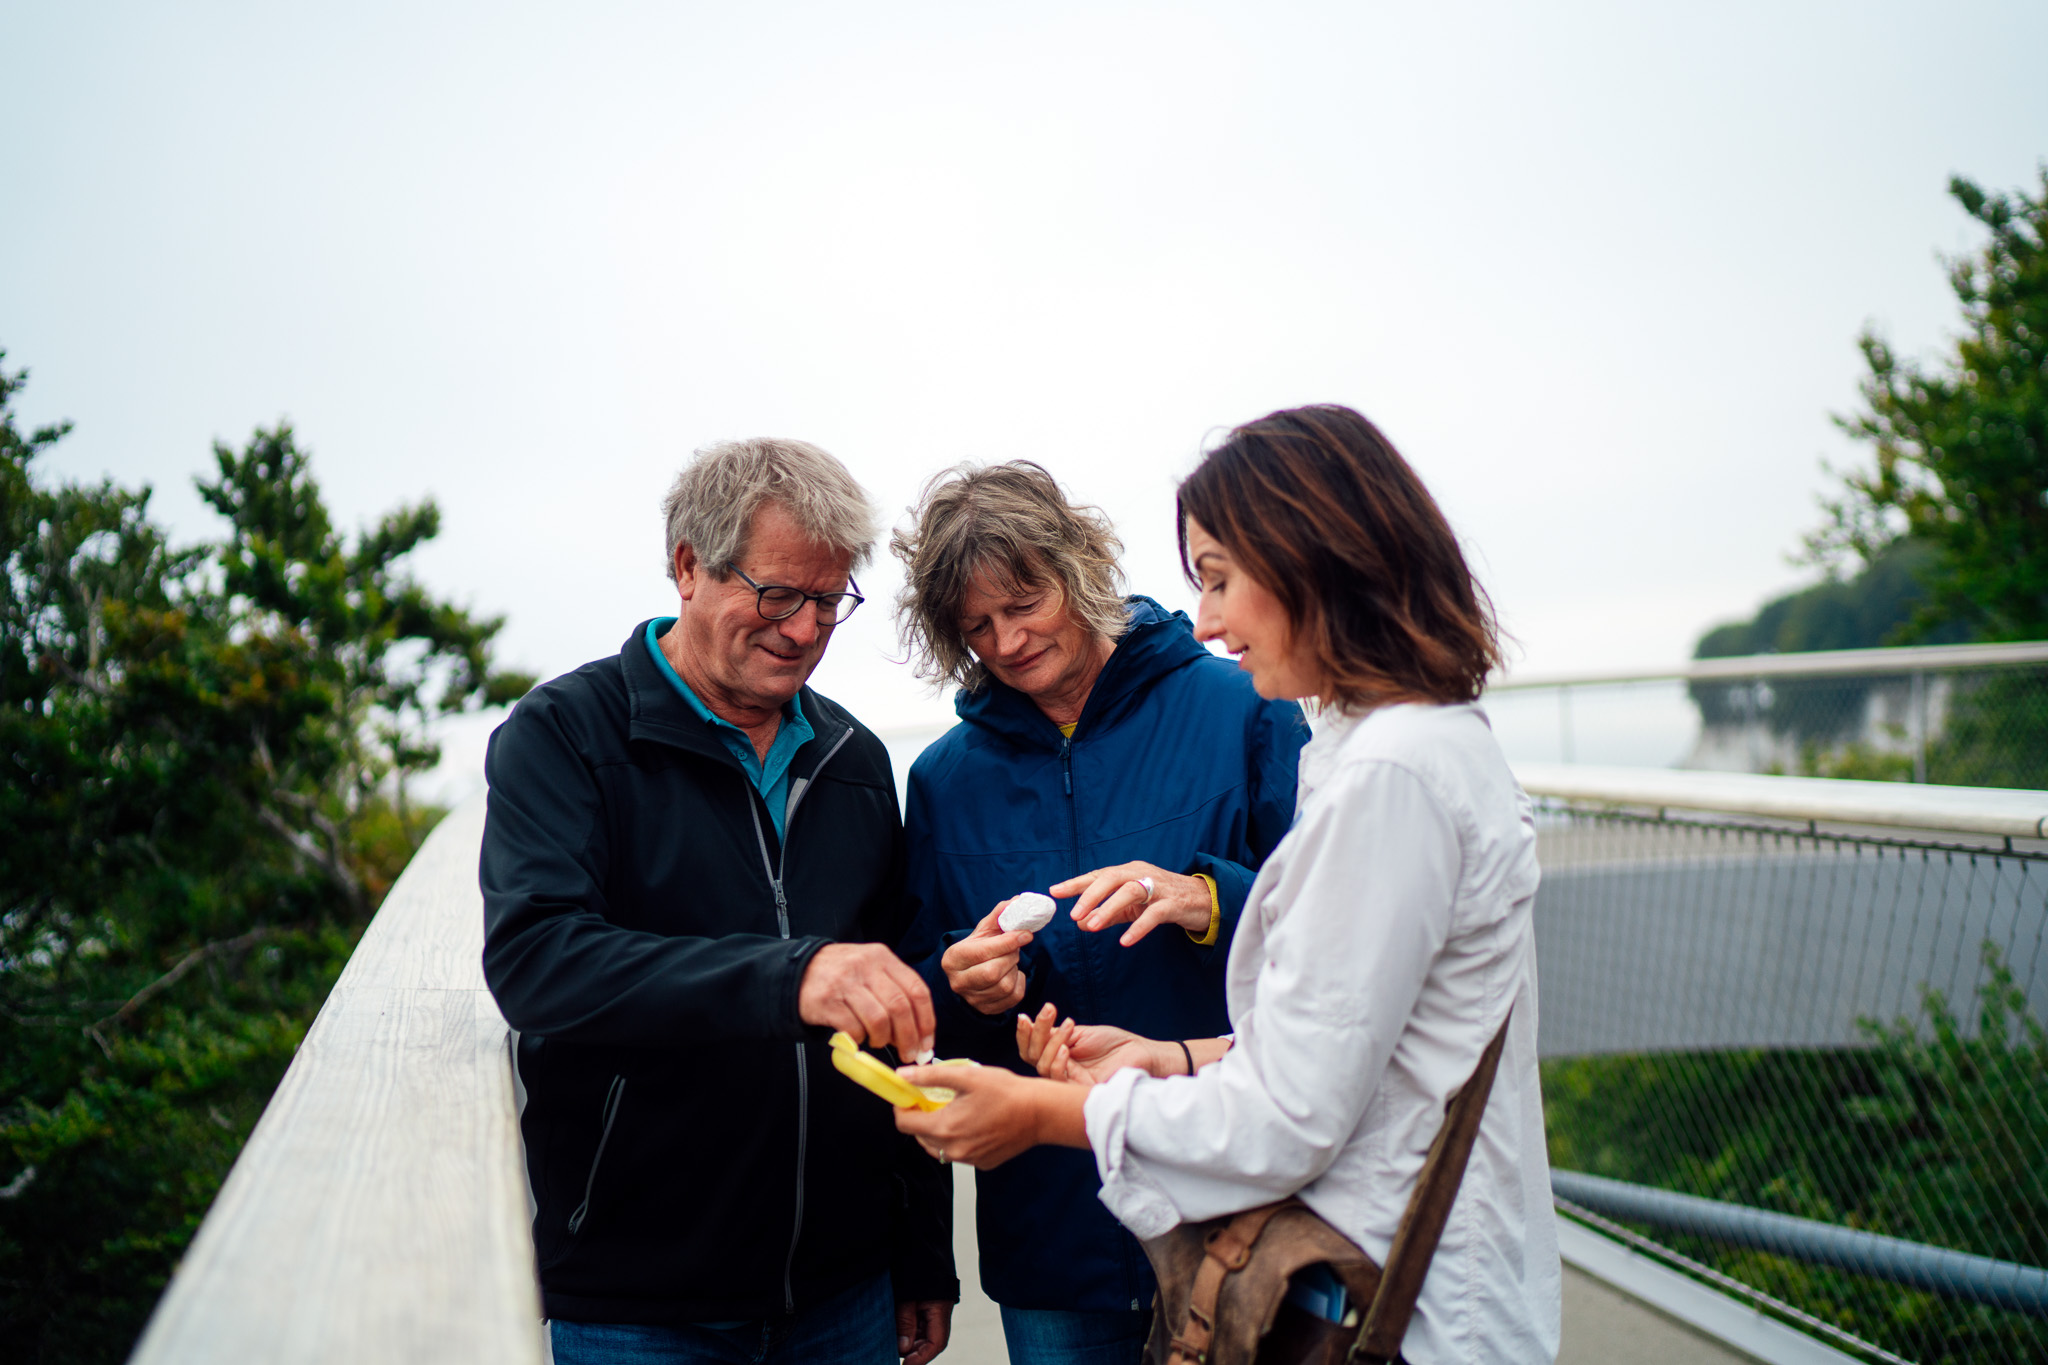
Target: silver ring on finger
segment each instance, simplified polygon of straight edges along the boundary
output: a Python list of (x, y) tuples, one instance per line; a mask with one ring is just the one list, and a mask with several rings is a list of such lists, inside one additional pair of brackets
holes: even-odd
[(1137, 879), (1137, 884), (1144, 888), (1145, 894), (1143, 904), (1149, 904), (1155, 893), (1155, 883), (1152, 877), (1147, 876)]

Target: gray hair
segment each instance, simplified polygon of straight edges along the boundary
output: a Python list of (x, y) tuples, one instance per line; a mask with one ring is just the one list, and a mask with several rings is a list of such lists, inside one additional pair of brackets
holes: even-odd
[(1123, 598), (1123, 576), (1117, 562), (1123, 548), (1108, 517), (1099, 508), (1074, 504), (1047, 470), (1034, 462), (1022, 460), (988, 466), (966, 463), (941, 472), (926, 485), (912, 514), (912, 526), (894, 531), (889, 548), (906, 566), (906, 582), (897, 599), (898, 630), (920, 677), (979, 691), (990, 677), (961, 634), (960, 617), (966, 593), (978, 573), (1004, 593), (1049, 586), (1062, 592), (1065, 609), (1097, 638), (1115, 641), (1129, 628), (1129, 610)]
[(804, 533), (851, 557), (853, 571), (867, 567), (881, 526), (879, 508), (839, 460), (810, 442), (775, 438), (753, 438), (719, 443), (699, 449), (677, 477), (663, 503), (667, 541), (667, 573), (674, 579), (676, 551), (689, 544), (706, 571), (722, 582), (728, 575), (728, 567), (743, 554), (748, 530), (761, 507), (771, 502), (784, 507)]

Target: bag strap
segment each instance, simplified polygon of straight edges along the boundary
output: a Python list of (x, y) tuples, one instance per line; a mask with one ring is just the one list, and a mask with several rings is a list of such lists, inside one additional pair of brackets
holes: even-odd
[(1432, 1143), (1392, 1243), (1379, 1285), (1347, 1360), (1379, 1362), (1395, 1361), (1464, 1175), (1503, 1050), (1513, 1012), (1512, 1004), (1507, 1019), (1484, 1051), (1470, 1080), (1447, 1102), (1445, 1122)]
[(1249, 1262), (1252, 1250), (1270, 1220), (1283, 1209), (1300, 1203), (1292, 1198), (1241, 1212), (1228, 1223), (1211, 1230), (1205, 1237), (1204, 1257), (1191, 1286), (1187, 1317), (1181, 1331), (1169, 1341), (1168, 1365), (1206, 1365), (1208, 1348), (1214, 1336), (1217, 1309), (1222, 1288), (1227, 1276), (1242, 1269)]

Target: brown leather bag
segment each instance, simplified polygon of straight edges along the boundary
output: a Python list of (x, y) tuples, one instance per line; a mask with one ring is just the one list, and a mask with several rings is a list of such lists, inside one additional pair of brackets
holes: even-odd
[[(1433, 1141), (1383, 1267), (1298, 1199), (1292, 1198), (1201, 1223), (1187, 1223), (1143, 1244), (1159, 1283), (1145, 1359), (1148, 1365), (1333, 1365), (1395, 1361), (1469, 1159), (1507, 1034), (1507, 1022), (1484, 1051), (1472, 1076), (1447, 1103), (1445, 1122)], [(1284, 1301), (1290, 1276), (1317, 1263), (1327, 1264), (1364, 1309), (1339, 1325)]]

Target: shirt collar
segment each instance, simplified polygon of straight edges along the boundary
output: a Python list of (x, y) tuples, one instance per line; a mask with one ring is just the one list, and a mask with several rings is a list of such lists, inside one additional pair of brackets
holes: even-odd
[[(658, 670), (676, 690), (695, 715), (714, 727), (721, 727), (745, 738), (745, 731), (711, 711), (676, 671), (659, 646), (659, 640), (678, 619), (674, 617), (657, 617), (648, 622), (645, 637), (646, 646)], [(785, 720), (801, 727), (804, 738), (811, 738), (811, 729), (803, 713), (799, 694), (792, 697), (782, 709)]]

